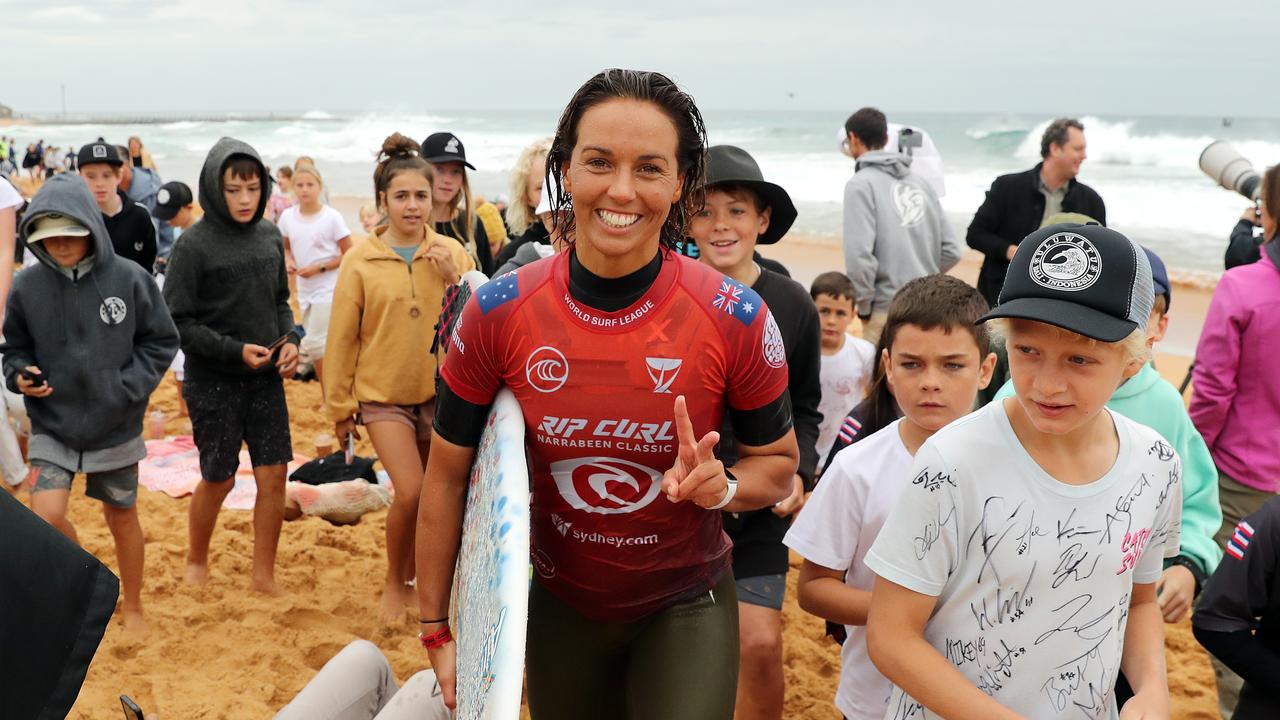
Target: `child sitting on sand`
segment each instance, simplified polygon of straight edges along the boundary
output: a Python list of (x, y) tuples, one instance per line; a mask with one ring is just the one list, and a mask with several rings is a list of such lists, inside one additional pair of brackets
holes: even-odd
[[(905, 283), (892, 300), (880, 338), (886, 347), (880, 355), (884, 368), (872, 393), (893, 393), (906, 416), (838, 453), (786, 536), (785, 543), (804, 558), (798, 586), (800, 607), (826, 620), (844, 624), (847, 637), (842, 646), (841, 675), (834, 705), (850, 720), (879, 720), (885, 713), (890, 684), (867, 657), (865, 626), (875, 575), (862, 561), (896, 500), (909, 483), (912, 458), (923, 443), (939, 429), (970, 411), (979, 390), (989, 382), (995, 362), (986, 329), (974, 323), (990, 308), (976, 290), (959, 279), (944, 275), (930, 275)], [(815, 281), (814, 288), (838, 289), (822, 282), (825, 275)]]
[(223, 138), (211, 149), (200, 175), (200, 198), (206, 214), (175, 243), (163, 293), (182, 338), (186, 361), (183, 392), (191, 417), (202, 477), (194, 492), (189, 509), (189, 544), (185, 577), (191, 584), (203, 584), (208, 579), (208, 547), (222, 502), (233, 487), (242, 444), (247, 444), (257, 487), (254, 511), (254, 550), (252, 590), (274, 594), (279, 592), (274, 577), (275, 557), (283, 518), (286, 463), (293, 458), (288, 415), (282, 379), (296, 372), (298, 352), (281, 236), (275, 226), (263, 219), (268, 178), (265, 167), (252, 147), (238, 140)]
[(1153, 303), (1152, 273), (1145, 253), (1125, 236), (1097, 225), (1053, 225), (1030, 234), (1018, 246), (1000, 294), (1001, 304), (985, 317), (1006, 338), (1015, 397), (992, 403), (936, 433), (918, 450), (905, 488), (864, 560), (877, 576), (868, 616), (868, 651), (877, 668), (893, 682), (887, 718), (1115, 717), (1112, 690), (1122, 663), (1135, 694), (1123, 707), (1125, 717), (1169, 717), (1169, 700), (1164, 661), (1163, 623), (1155, 592), (1166, 558), (1177, 557), (1181, 499), (1180, 464), (1176, 451), (1156, 432), (1104, 407), (1121, 383), (1141, 372), (1152, 342), (1146, 331)]
[(4, 322), (3, 367), (7, 387), (23, 394), (32, 426), (29, 454), (31, 465), (31, 508), (70, 539), (78, 542), (76, 531), (66, 516), (72, 480), (77, 473), (87, 474), (87, 495), (102, 502), (106, 523), (114, 540), (124, 591), (122, 613), (126, 629), (145, 632), (141, 594), (144, 558), (144, 540), (136, 508), (139, 463), (146, 455), (141, 423), (149, 398), (178, 348), (178, 335), (155, 282), (137, 265), (116, 257), (100, 212), (83, 180), (68, 174), (49, 179), (33, 200), (22, 224), (21, 235), (39, 262), (16, 276)]

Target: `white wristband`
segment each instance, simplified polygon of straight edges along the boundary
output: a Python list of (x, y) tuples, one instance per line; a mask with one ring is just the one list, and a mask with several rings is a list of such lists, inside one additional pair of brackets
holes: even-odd
[(728, 505), (733, 499), (736, 494), (738, 486), (738, 481), (726, 470), (727, 485), (724, 498), (717, 504), (708, 508), (710, 510), (718, 510)]

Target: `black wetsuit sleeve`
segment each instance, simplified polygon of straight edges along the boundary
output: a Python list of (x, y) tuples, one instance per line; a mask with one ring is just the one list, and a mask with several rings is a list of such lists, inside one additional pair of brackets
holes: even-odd
[(1228, 270), (1234, 267), (1253, 263), (1259, 259), (1259, 248), (1261, 244), (1261, 238), (1254, 238), (1254, 225), (1246, 219), (1240, 219), (1230, 234), (1229, 243), (1224, 255), (1224, 268)]
[(1280, 655), (1265, 645), (1261, 639), (1250, 630), (1227, 632), (1214, 631), (1201, 627), (1193, 627), (1194, 636), (1209, 652), (1242, 678), (1256, 691), (1266, 693), (1273, 701), (1280, 702), (1280, 687), (1275, 682), (1280, 676)]
[(728, 409), (736, 441), (741, 444), (752, 447), (764, 446), (781, 439), (793, 426), (792, 408), (789, 393), (785, 390), (773, 401), (753, 410)]
[(433, 424), (433, 429), (445, 440), (455, 445), (474, 448), (478, 446), (491, 405), (476, 405), (462, 398), (453, 392), (442, 379), (438, 383)]
[(818, 409), (821, 399), (821, 386), (820, 382), (821, 364), (820, 348), (821, 338), (820, 323), (816, 309), (811, 303), (807, 306), (802, 306), (797, 321), (800, 328), (792, 357), (788, 357), (789, 391), (793, 407), (793, 420), (799, 451), (799, 462), (797, 472), (803, 480), (807, 491), (812, 491), (819, 461), (817, 449), (819, 430), (823, 417)]

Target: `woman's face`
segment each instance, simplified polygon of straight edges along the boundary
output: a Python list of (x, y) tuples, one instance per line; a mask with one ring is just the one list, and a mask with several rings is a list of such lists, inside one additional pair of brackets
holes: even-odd
[(129, 151), (133, 155), (137, 155), (140, 153), (142, 146), (141, 141), (135, 137), (129, 139), (128, 144)]
[(659, 247), (662, 228), (674, 204), (681, 198), (683, 175), (677, 163), (678, 135), (675, 125), (665, 112), (651, 102), (614, 98), (591, 107), (580, 118), (577, 129), (577, 141), (565, 171), (565, 189), (572, 193), (576, 230), (575, 242), (580, 260), (595, 273), (615, 276), (634, 271), (651, 260)]
[(292, 189), (299, 202), (304, 205), (310, 205), (318, 201), (321, 195), (322, 186), (319, 180), (309, 173), (295, 173)]
[(546, 162), (544, 157), (534, 159), (530, 166), (526, 184), (526, 194), (525, 203), (531, 211), (537, 208), (540, 200), (541, 191), (545, 180)]
[(389, 225), (401, 237), (415, 237), (421, 234), (424, 226), (424, 221), (430, 214), (432, 199), (432, 185), (421, 172), (406, 170), (398, 173), (390, 180), (381, 200), (386, 211)]
[(465, 171), (462, 163), (454, 161), (435, 165), (435, 178), (433, 199), (436, 204), (451, 205), (456, 202), (457, 196), (461, 189)]

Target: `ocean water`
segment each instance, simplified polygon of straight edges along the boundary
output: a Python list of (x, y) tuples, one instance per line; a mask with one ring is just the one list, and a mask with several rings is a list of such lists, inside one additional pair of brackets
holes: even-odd
[[(479, 169), (471, 177), (474, 191), (489, 196), (508, 191), (509, 170), (523, 145), (554, 130), (557, 111), (512, 111), (346, 114), (316, 110), (290, 120), (173, 121), (137, 124), (42, 124), (5, 129), (22, 143), (41, 138), (59, 147), (78, 146), (101, 135), (122, 145), (130, 134), (142, 137), (166, 180), (179, 179), (194, 185), (204, 155), (219, 137), (230, 135), (251, 143), (273, 167), (307, 154), (316, 159), (332, 195), (372, 196), (373, 158), (384, 137), (395, 130), (418, 139), (438, 130), (451, 130), (464, 142), (469, 160)], [(1220, 117), (1083, 117), (1089, 154), (1079, 178), (1099, 191), (1107, 204), (1109, 225), (1158, 251), (1169, 266), (1219, 273), (1228, 233), (1248, 201), (1217, 186), (1198, 170), (1200, 151), (1216, 138), (1230, 142), (1260, 169), (1280, 161), (1280, 119), (1234, 119), (1228, 127)], [(794, 230), (838, 239), (843, 186), (853, 172), (853, 162), (837, 150), (844, 112), (709, 112), (706, 120), (711, 142), (741, 145), (758, 159), (767, 178), (786, 187), (801, 211)], [(1031, 168), (1039, 159), (1039, 140), (1048, 116), (917, 113), (890, 114), (890, 120), (919, 126), (930, 132), (945, 162), (947, 190), (942, 206), (963, 229), (996, 175)]]

